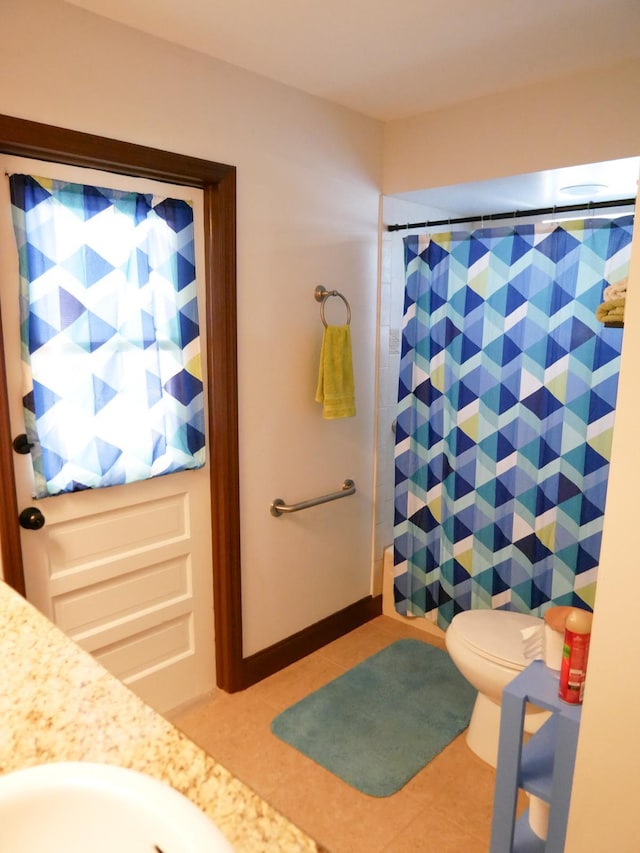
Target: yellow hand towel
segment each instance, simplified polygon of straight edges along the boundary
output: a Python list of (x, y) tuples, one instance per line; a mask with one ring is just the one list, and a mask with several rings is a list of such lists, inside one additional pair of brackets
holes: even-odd
[(350, 329), (349, 325), (327, 326), (324, 331), (321, 352), (318, 381), (315, 400), (323, 404), (323, 417), (328, 420), (354, 416), (356, 412)]

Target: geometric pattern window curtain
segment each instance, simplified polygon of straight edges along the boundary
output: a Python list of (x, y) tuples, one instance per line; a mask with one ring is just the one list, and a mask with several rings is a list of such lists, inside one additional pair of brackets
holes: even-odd
[(26, 428), (34, 470), (34, 497), (128, 483), (180, 470), (202, 467), (205, 459), (204, 408), (195, 277), (193, 211), (189, 202), (21, 175), (10, 176), (13, 221), (19, 256), (22, 356), (26, 379), (23, 402)]
[(526, 225), (405, 238), (406, 286), (395, 455), (396, 473), (394, 546), (396, 608), (400, 613), (425, 616), (445, 629), (458, 611), (480, 608), (505, 609), (540, 615), (553, 603), (593, 608), (602, 531), (623, 330), (606, 328), (594, 318), (605, 287), (628, 275), (633, 216), (613, 220), (593, 219), (563, 223)]

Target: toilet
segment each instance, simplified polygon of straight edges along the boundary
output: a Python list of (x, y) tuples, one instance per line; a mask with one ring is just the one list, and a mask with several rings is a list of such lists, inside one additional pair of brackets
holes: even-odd
[[(497, 762), (502, 689), (532, 661), (524, 657), (521, 630), (544, 625), (544, 620), (530, 615), (508, 611), (487, 609), (461, 612), (454, 617), (445, 634), (446, 648), (459, 671), (478, 692), (466, 737), (469, 748), (484, 761), (495, 768)], [(534, 733), (549, 718), (549, 713), (528, 704), (525, 716), (524, 731)]]

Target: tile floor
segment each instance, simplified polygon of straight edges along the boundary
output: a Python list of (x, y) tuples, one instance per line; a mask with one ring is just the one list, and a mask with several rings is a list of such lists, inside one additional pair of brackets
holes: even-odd
[(442, 645), (442, 641), (388, 617), (381, 616), (248, 689), (232, 695), (218, 691), (209, 698), (171, 717), (174, 724), (262, 797), (332, 853), (409, 853), (416, 850), (432, 853), (485, 853), (489, 847), (495, 771), (475, 756), (466, 745), (463, 733), (397, 793), (384, 799), (363, 795), (271, 734), (270, 722), (278, 713), (398, 638), (412, 637)]

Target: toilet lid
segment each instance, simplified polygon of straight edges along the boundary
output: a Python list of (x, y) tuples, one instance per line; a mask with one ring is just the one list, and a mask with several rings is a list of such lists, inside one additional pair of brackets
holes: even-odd
[(487, 610), (468, 610), (455, 616), (449, 629), (453, 628), (460, 638), (478, 654), (482, 656), (516, 668), (524, 668), (531, 661), (523, 655), (522, 629), (544, 625), (543, 620), (534, 616), (509, 611)]

